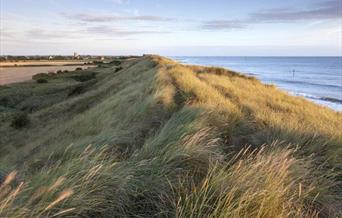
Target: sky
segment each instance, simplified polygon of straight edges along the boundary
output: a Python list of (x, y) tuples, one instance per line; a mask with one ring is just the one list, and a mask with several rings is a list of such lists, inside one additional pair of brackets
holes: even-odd
[(191, 0), (0, 0), (0, 55), (72, 55), (73, 51), (82, 54), (105, 55), (125, 55), (158, 54), (170, 56), (342, 56), (342, 0)]

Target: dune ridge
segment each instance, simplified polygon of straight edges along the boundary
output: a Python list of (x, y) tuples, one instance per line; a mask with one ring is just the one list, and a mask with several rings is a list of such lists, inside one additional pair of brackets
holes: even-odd
[[(66, 73), (39, 75), (33, 81), (0, 87), (0, 170), (4, 173), (0, 188), (0, 217), (54, 217), (58, 216), (91, 217), (337, 217), (341, 214), (342, 114), (299, 97), (291, 96), (271, 85), (264, 85), (255, 78), (221, 68), (183, 65), (164, 57), (148, 55), (143, 57), (117, 60), (96, 68)], [(38, 79), (44, 79), (44, 83), (39, 83)]]

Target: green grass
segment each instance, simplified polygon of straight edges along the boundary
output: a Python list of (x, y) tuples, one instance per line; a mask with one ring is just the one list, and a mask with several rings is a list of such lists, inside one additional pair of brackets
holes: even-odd
[[(48, 83), (29, 82), (0, 87), (0, 116), (2, 120), (0, 127), (0, 168), (7, 176), (0, 188), (0, 217), (52, 217), (56, 216), (107, 217), (328, 217), (341, 216), (341, 189), (342, 121), (341, 114), (299, 98), (290, 96), (273, 86), (264, 85), (256, 79), (223, 69), (181, 65), (168, 59), (156, 56), (146, 56), (124, 60), (118, 59), (109, 64), (95, 69), (37, 76), (46, 79)], [(27, 113), (30, 123), (22, 128), (12, 128), (13, 116), (23, 111)]]

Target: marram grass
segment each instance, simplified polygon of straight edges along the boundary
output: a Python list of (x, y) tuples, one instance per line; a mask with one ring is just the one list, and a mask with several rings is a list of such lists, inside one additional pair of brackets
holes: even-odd
[[(30, 82), (0, 87), (0, 113), (2, 121), (0, 125), (0, 170), (4, 171), (0, 189), (0, 217), (204, 217), (341, 217), (341, 197), (342, 114), (314, 104), (304, 99), (290, 96), (273, 86), (264, 85), (257, 80), (225, 69), (182, 65), (168, 59), (156, 56), (145, 57), (122, 60), (120, 66), (110, 64), (105, 67), (93, 69), (89, 73), (96, 76), (91, 81), (83, 82), (74, 80), (81, 72), (51, 76), (46, 84)], [(11, 123), (18, 111), (26, 112), (30, 122), (22, 128), (12, 128)], [(54, 95), (57, 86), (63, 91)], [(29, 95), (29, 89), (35, 95)]]

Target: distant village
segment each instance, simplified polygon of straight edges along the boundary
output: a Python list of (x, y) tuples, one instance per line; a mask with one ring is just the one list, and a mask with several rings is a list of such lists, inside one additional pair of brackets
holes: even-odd
[(23, 61), (42, 60), (57, 60), (55, 61), (62, 60), (80, 60), (84, 61), (91, 60), (95, 60), (104, 61), (104, 60), (112, 58), (112, 56), (107, 56), (81, 55), (76, 52), (74, 52), (73, 55), (68, 56), (60, 55), (45, 55), (47, 56), (36, 55), (30, 56), (32, 55), (26, 56), (20, 56), (4, 55), (0, 56), (0, 61)]

